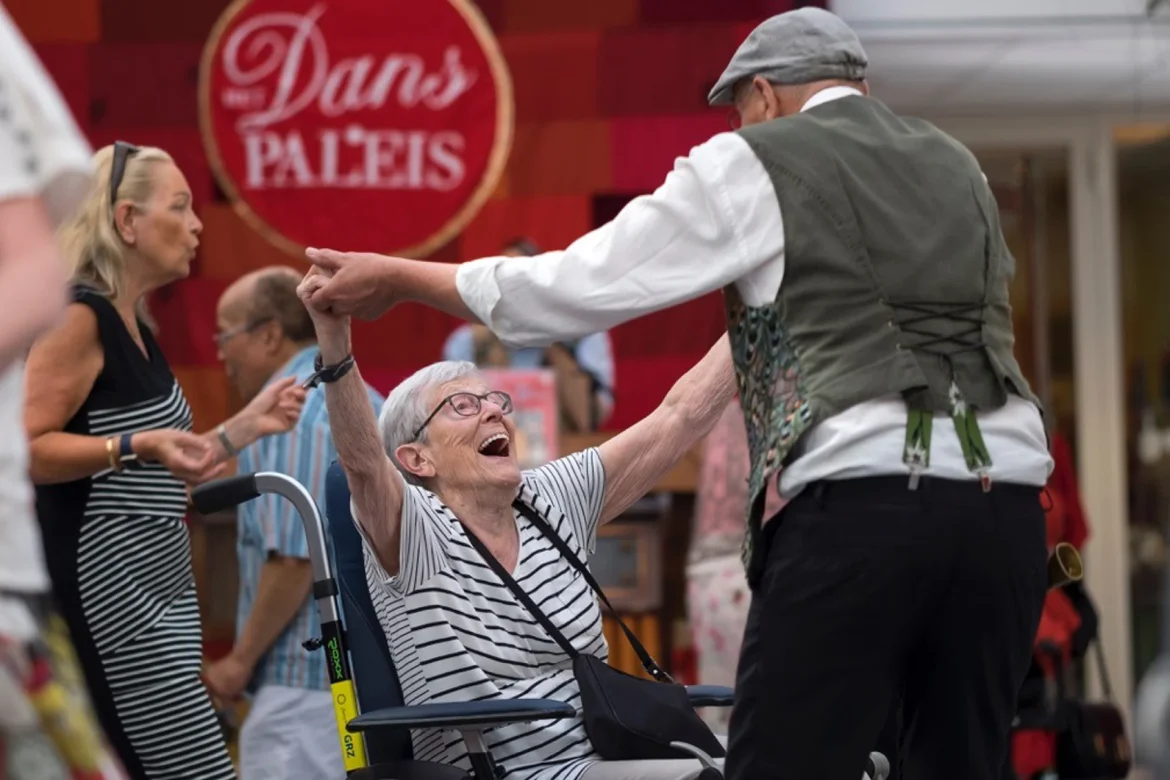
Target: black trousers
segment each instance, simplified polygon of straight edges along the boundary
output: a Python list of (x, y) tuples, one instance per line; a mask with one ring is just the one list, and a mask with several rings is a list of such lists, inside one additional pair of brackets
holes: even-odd
[(1018, 691), (1027, 669), (1047, 587), (1045, 521), (1037, 488), (996, 482), (987, 493), (976, 483), (924, 478), (913, 492), (904, 476), (823, 482), (809, 487), (766, 525), (756, 548), (761, 566), (750, 577), (754, 592), (739, 664), (725, 775), (728, 780), (858, 780), (901, 694), (901, 774), (907, 780), (997, 780), (1004, 762)]

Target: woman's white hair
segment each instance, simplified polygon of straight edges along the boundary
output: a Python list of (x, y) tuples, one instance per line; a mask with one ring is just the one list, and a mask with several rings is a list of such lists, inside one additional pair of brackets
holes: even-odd
[[(474, 363), (463, 361), (443, 361), (432, 364), (417, 371), (394, 388), (388, 396), (380, 412), (378, 426), (385, 451), (408, 483), (422, 484), (418, 477), (405, 469), (394, 454), (401, 445), (414, 441), (415, 432), (433, 410), (431, 406), (438, 401), (432, 398), (432, 390), (454, 381), (478, 374), (478, 369)], [(419, 441), (426, 441), (428, 431), (424, 430), (419, 437)]]

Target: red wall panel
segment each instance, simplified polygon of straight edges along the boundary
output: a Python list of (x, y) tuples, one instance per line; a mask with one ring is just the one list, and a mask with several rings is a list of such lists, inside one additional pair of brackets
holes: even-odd
[(786, 11), (801, 4), (790, 0), (641, 0), (641, 21), (647, 25), (701, 24), (710, 22), (733, 21), (749, 21), (756, 20), (771, 15), (761, 9), (763, 5), (783, 7)]
[(100, 31), (99, 22), (99, 0), (54, 0), (50, 2), (43, 0), (5, 0), (3, 5), (27, 39), (34, 44), (47, 43), (84, 43), (98, 40)]
[(95, 131), (165, 126), (198, 129), (197, 96), (198, 63), (202, 48), (202, 43), (103, 43), (92, 46), (89, 51), (89, 71), (92, 103), (91, 124)]
[(708, 111), (706, 96), (742, 39), (732, 24), (712, 24), (684, 27), (642, 28), (607, 31), (602, 35), (600, 54), (600, 107), (605, 116), (683, 116)]
[(658, 187), (674, 166), (676, 158), (687, 155), (693, 147), (704, 142), (716, 134), (730, 129), (724, 111), (710, 111), (705, 113), (687, 117), (643, 117), (614, 119), (611, 124), (612, 185), (616, 191), (631, 192), (649, 192)]
[(511, 194), (521, 196), (575, 194), (588, 194), (611, 189), (611, 137), (609, 124), (598, 120), (534, 123), (517, 126), (514, 145), (509, 163), (509, 190)]
[(501, 36), (500, 43), (512, 76), (517, 118), (523, 122), (537, 122), (598, 117), (598, 55), (600, 36), (596, 31), (511, 35)]
[(89, 122), (91, 87), (89, 73), (88, 51), (86, 46), (68, 43), (47, 43), (34, 46), (34, 50), (44, 66), (53, 78), (82, 132), (89, 133)]
[(552, 0), (503, 0), (503, 29), (508, 32), (547, 32), (566, 29), (593, 29), (628, 26), (637, 23), (639, 12), (639, 0), (589, 0), (585, 2), (556, 2)]
[(188, 41), (202, 44), (221, 12), (230, 4), (231, 0), (98, 0), (101, 5), (101, 20), (102, 40), (109, 42), (165, 42)]

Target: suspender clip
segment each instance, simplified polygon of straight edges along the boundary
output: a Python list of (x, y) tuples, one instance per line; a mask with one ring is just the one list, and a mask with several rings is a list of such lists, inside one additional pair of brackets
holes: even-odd
[(978, 472), (980, 484), (984, 493), (990, 492), (992, 485), (992, 481), (988, 472), (985, 469)]
[(908, 486), (908, 490), (915, 491), (918, 489), (921, 475), (923, 471), (922, 467), (915, 466), (911, 466)]

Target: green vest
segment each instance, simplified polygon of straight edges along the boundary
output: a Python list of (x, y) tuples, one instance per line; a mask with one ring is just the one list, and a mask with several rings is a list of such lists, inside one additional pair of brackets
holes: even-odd
[(974, 156), (962, 145), (927, 122), (899, 117), (875, 99), (851, 96), (827, 102), (795, 115), (739, 130), (770, 176), (782, 210), (785, 238), (785, 271), (776, 301), (761, 307), (746, 307), (733, 284), (725, 289), (728, 324), (750, 449), (748, 544), (760, 528), (765, 482), (778, 475), (804, 433), (818, 423), (857, 404), (900, 394), (910, 410), (903, 459), (910, 468), (912, 486), (928, 464), (933, 413), (948, 412), (955, 421), (969, 469), (985, 478), (991, 462), (978, 431), (974, 411), (1003, 407), (1010, 392), (1035, 401), (1014, 357), (1009, 291), (1015, 263), (1002, 237), (995, 200)]

